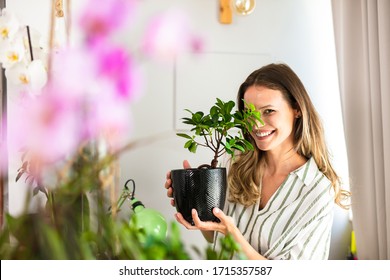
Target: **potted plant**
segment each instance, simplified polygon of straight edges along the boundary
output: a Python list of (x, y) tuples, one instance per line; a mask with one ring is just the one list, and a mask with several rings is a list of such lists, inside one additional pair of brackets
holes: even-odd
[(220, 222), (212, 213), (212, 209), (217, 207), (222, 209), (224, 207), (227, 185), (227, 172), (225, 167), (218, 167), (218, 160), (222, 155), (227, 154), (233, 157), (236, 150), (243, 152), (253, 150), (253, 146), (243, 135), (252, 131), (252, 129), (258, 122), (262, 123), (260, 112), (256, 110), (253, 104), (245, 104), (247, 108), (243, 111), (233, 111), (235, 104), (234, 100), (225, 102), (217, 98), (216, 102), (210, 109), (208, 115), (200, 111), (194, 113), (187, 109), (185, 110), (191, 114), (191, 117), (182, 119), (184, 124), (192, 125), (192, 135), (184, 133), (177, 133), (178, 136), (188, 139), (183, 147), (196, 154), (198, 146), (209, 148), (213, 153), (213, 157), (210, 164), (202, 164), (197, 168), (181, 169), (171, 170), (172, 187), (177, 211), (181, 213), (187, 222), (193, 224), (191, 212), (193, 208), (197, 210), (199, 217), (202, 221), (209, 221)]

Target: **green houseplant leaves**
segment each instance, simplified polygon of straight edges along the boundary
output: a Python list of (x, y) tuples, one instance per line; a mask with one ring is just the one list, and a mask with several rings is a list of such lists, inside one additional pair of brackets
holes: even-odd
[(229, 101), (225, 102), (217, 98), (215, 103), (210, 109), (208, 114), (200, 111), (196, 112), (186, 109), (186, 111), (192, 116), (183, 118), (183, 123), (192, 126), (191, 130), (192, 134), (182, 133), (177, 133), (177, 135), (187, 139), (183, 147), (187, 149), (192, 153), (196, 153), (198, 146), (206, 147), (212, 150), (214, 155), (210, 165), (203, 165), (213, 168), (217, 167), (219, 157), (226, 153), (234, 157), (234, 150), (244, 152), (248, 150), (253, 150), (253, 145), (243, 137), (242, 132), (246, 133), (251, 132), (253, 127), (259, 123), (263, 124), (260, 112), (256, 110), (253, 104), (245, 103), (246, 109), (242, 112), (233, 110), (235, 106), (235, 101)]

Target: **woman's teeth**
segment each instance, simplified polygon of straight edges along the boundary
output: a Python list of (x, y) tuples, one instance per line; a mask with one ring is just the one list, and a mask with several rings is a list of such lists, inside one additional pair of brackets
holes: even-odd
[(258, 137), (264, 137), (269, 135), (274, 131), (265, 131), (263, 132), (257, 132), (254, 134)]

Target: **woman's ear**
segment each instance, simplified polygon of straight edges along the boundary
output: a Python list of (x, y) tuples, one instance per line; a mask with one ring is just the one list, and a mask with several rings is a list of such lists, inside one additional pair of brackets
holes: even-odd
[(295, 118), (300, 118), (302, 115), (300, 110), (298, 109), (294, 109), (294, 114)]
[(294, 116), (296, 118), (301, 118), (302, 114), (299, 106), (297, 102), (294, 102), (292, 108), (293, 106)]

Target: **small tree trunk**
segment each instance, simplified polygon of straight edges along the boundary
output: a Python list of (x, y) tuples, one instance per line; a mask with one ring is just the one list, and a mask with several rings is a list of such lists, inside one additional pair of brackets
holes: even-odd
[(216, 168), (218, 164), (218, 161), (216, 156), (212, 161), (211, 164), (211, 168)]

